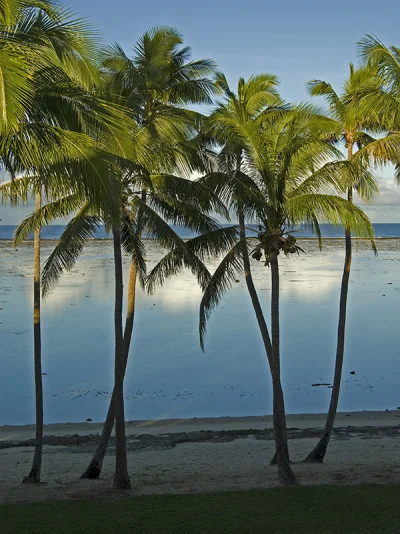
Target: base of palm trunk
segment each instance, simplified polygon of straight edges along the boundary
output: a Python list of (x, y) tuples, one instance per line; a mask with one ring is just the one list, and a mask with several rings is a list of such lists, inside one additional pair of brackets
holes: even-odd
[(116, 475), (114, 478), (113, 485), (113, 489), (116, 490), (127, 490), (131, 489), (131, 484), (130, 479), (128, 474), (124, 475)]
[(40, 483), (40, 475), (37, 469), (32, 469), (28, 476), (25, 476), (22, 481), (22, 484), (29, 483), (35, 484), (36, 483)]
[(323, 458), (315, 458), (310, 455), (303, 460), (303, 463), (317, 463), (322, 464), (323, 462)]
[[(277, 456), (276, 451), (272, 459), (269, 464), (270, 466), (277, 465)], [(290, 459), (289, 462), (291, 464), (293, 463)]]
[(100, 478), (101, 472), (102, 467), (99, 462), (91, 462), (88, 467), (80, 477), (80, 479), (92, 479), (90, 480), (98, 479)]
[(323, 463), (326, 452), (326, 447), (317, 445), (319, 446), (315, 447), (313, 451), (307, 456), (303, 462), (306, 463)]
[(280, 484), (287, 486), (296, 485), (297, 481), (295, 476), (288, 462), (287, 464), (279, 465), (278, 463), (278, 476)]

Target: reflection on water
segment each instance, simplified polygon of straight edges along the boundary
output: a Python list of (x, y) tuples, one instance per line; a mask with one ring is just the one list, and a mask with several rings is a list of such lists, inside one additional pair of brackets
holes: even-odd
[[(127, 419), (235, 415), (255, 415), (271, 413), (271, 387), (267, 366), (253, 312), (242, 278), (232, 289), (211, 319), (206, 340), (206, 353), (200, 351), (198, 337), (198, 309), (201, 293), (190, 273), (182, 272), (150, 297), (139, 291), (135, 328), (125, 386)], [(60, 286), (43, 304), (43, 364), (47, 422), (102, 420), (105, 415), (112, 386), (113, 367), (113, 268), (111, 242), (91, 242), (74, 270), (63, 277)], [(329, 241), (320, 254), (315, 241), (302, 242), (307, 255), (281, 260), (281, 318), (282, 364), (287, 411), (291, 413), (327, 411), (330, 389), (312, 384), (332, 383), (340, 283), (343, 260), (343, 241)], [(400, 294), (400, 240), (381, 240), (379, 244), (379, 255), (376, 259), (366, 243), (357, 242), (350, 287), (347, 338), (343, 386), (339, 410), (393, 409), (400, 406), (398, 383), (400, 374), (398, 305)], [(31, 305), (32, 297), (32, 245), (23, 245), (16, 252), (9, 243), (0, 243), (0, 370), (0, 424), (22, 424), (34, 421)], [(267, 317), (270, 293), (269, 270), (260, 263), (254, 263), (254, 276)], [(150, 243), (149, 268), (161, 257), (161, 249)], [(43, 259), (49, 254), (53, 245), (47, 241), (43, 247)], [(125, 274), (129, 268), (126, 256)]]

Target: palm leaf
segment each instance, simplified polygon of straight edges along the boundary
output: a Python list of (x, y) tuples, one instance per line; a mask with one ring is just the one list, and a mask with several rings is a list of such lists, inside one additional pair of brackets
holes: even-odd
[(101, 223), (100, 217), (89, 214), (89, 205), (85, 203), (73, 219), (68, 223), (52, 253), (46, 261), (42, 271), (41, 282), (43, 297), (46, 297), (54, 288), (64, 270), (68, 271), (72, 269), (83, 250), (85, 244), (88, 239), (92, 238)]
[(331, 111), (335, 117), (339, 118), (343, 115), (344, 111), (344, 107), (342, 102), (340, 98), (331, 85), (331, 84), (321, 80), (313, 80), (307, 83), (307, 87), (311, 96), (324, 96), (329, 103)]
[(154, 238), (161, 246), (171, 250), (175, 250), (187, 267), (191, 269), (193, 273), (197, 275), (200, 285), (202, 285), (204, 277), (207, 277), (207, 271), (201, 261), (192, 252), (188, 246), (159, 214), (143, 201), (136, 196), (133, 204), (135, 209), (135, 213), (140, 213), (140, 225), (147, 237)]
[(287, 200), (287, 208), (289, 221), (295, 226), (306, 222), (321, 221), (327, 222), (337, 226), (340, 225), (348, 229), (357, 236), (368, 238), (373, 238), (374, 233), (372, 224), (364, 212), (355, 205), (340, 197), (332, 195), (314, 194), (305, 194), (296, 196)]
[(121, 244), (124, 250), (131, 256), (131, 260), (135, 264), (140, 283), (144, 288), (147, 271), (145, 257), (145, 246), (140, 237), (140, 231), (137, 226), (132, 220), (129, 214), (124, 214), (121, 230)]
[(37, 177), (25, 176), (23, 177), (14, 178), (6, 182), (0, 183), (0, 194), (3, 203), (11, 202), (9, 203), (14, 206), (20, 202), (24, 204), (28, 202), (29, 192), (32, 186)]
[[(203, 262), (211, 257), (218, 256), (234, 245), (237, 240), (238, 228), (234, 226), (227, 228), (221, 228), (186, 241), (186, 246), (197, 258)], [(147, 278), (146, 283), (149, 293), (153, 293), (157, 287), (163, 285), (168, 278), (178, 273), (182, 268), (187, 267), (193, 271), (192, 267), (185, 259), (179, 249), (173, 249), (164, 256), (151, 271)], [(211, 278), (205, 266), (201, 271), (199, 278), (197, 271), (193, 272), (197, 277), (200, 284), (203, 290)]]
[(229, 251), (219, 264), (212, 276), (204, 291), (200, 306), (199, 330), (200, 338), (200, 344), (203, 351), (204, 349), (204, 340), (207, 328), (207, 323), (214, 309), (216, 308), (226, 292), (230, 289), (233, 283), (237, 279), (237, 274), (243, 270), (243, 241), (238, 241)]
[(73, 212), (81, 208), (82, 206), (82, 198), (78, 195), (71, 195), (47, 204), (24, 219), (16, 229), (14, 235), (14, 243), (15, 245), (27, 239), (29, 235), (58, 218), (63, 218), (68, 216)]

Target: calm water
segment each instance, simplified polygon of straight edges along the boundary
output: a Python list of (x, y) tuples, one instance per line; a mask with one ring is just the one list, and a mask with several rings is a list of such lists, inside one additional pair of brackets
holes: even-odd
[[(378, 238), (400, 238), (400, 224), (396, 223), (378, 223), (374, 225), (375, 236)], [(62, 225), (51, 225), (43, 228), (42, 233), (42, 239), (58, 239), (61, 235), (65, 227)], [(344, 235), (343, 229), (334, 226), (329, 224), (321, 224), (321, 232), (323, 236), (328, 238), (343, 237)], [(0, 240), (11, 240), (16, 226), (4, 225), (0, 225)], [(193, 237), (195, 234), (189, 230), (181, 227), (175, 226), (175, 229), (181, 237), (186, 238)], [(315, 236), (310, 231), (304, 230), (296, 230), (296, 236), (305, 238)], [(95, 237), (99, 239), (106, 239), (109, 237), (103, 227), (98, 229)], [(253, 225), (256, 230), (257, 226)]]
[[(198, 346), (198, 309), (201, 293), (193, 277), (186, 271), (172, 279), (152, 297), (139, 292), (136, 320), (125, 389), (127, 419), (271, 414), (271, 386), (265, 359), (249, 298), (242, 279), (234, 286), (210, 320), (205, 353)], [(113, 268), (111, 243), (107, 241), (92, 241), (72, 272), (64, 275), (60, 285), (43, 305), (43, 366), (47, 423), (104, 419), (112, 386), (113, 358)], [(332, 382), (339, 294), (343, 257), (342, 240), (330, 240), (320, 254), (314, 239), (301, 244), (308, 254), (281, 261), (282, 365), (287, 411), (293, 413), (327, 411), (330, 389), (312, 384)], [(400, 294), (400, 240), (380, 240), (379, 255), (376, 259), (366, 243), (357, 242), (350, 287), (346, 360), (339, 410), (373, 410), (396, 409), (400, 404), (399, 308)], [(22, 424), (34, 422), (31, 307), (32, 299), (32, 245), (27, 243), (16, 250), (6, 241), (0, 243), (0, 424)], [(267, 317), (270, 294), (269, 270), (259, 263), (254, 264), (254, 276)], [(161, 256), (160, 248), (150, 242), (149, 269)], [(47, 242), (43, 245), (43, 259), (50, 253), (55, 243)], [(126, 256), (125, 272), (129, 269)]]

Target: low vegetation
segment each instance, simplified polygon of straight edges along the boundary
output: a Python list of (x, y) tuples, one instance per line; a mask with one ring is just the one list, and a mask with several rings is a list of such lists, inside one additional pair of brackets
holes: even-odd
[(399, 486), (371, 486), (299, 486), (263, 491), (161, 496), (144, 496), (131, 499), (96, 501), (70, 501), (8, 506), (1, 509), (1, 533), (6, 534), (16, 534), (28, 532), (32, 534), (74, 533), (97, 534), (115, 532), (120, 534), (141, 533), (245, 533), (265, 532), (272, 533), (297, 533), (318, 534), (343, 532), (350, 533), (394, 533), (400, 530)]

